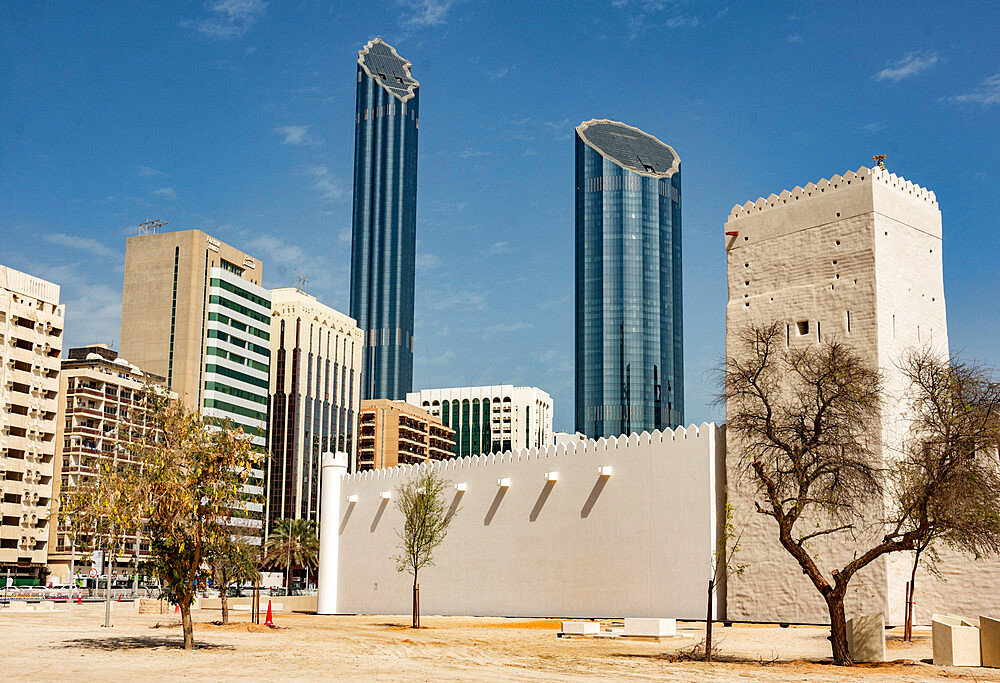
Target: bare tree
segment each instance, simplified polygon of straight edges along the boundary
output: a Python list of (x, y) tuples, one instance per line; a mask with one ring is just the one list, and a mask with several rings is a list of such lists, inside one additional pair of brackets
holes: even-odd
[(918, 565), (925, 557), (925, 565), (933, 575), (941, 547), (945, 546), (977, 556), (1000, 553), (1000, 460), (997, 453), (1000, 440), (1000, 385), (994, 372), (984, 366), (955, 359), (945, 360), (927, 348), (906, 353), (898, 366), (908, 383), (909, 395), (906, 416), (910, 428), (903, 441), (900, 467), (892, 469), (892, 479), (900, 505), (899, 524), (919, 525), (927, 518), (927, 532), (915, 544), (907, 608), (907, 635), (913, 618), (912, 607)]
[(428, 470), (397, 488), (394, 505), (403, 514), (404, 527), (397, 531), (399, 541), (394, 558), (398, 572), (407, 571), (413, 576), (413, 601), (412, 628), (420, 628), (420, 618), (418, 571), (434, 564), (434, 552), (444, 540), (455, 513), (450, 514), (444, 493), (450, 482), (442, 479), (438, 473)]
[[(976, 383), (978, 390), (956, 398), (954, 411), (978, 415), (964, 422), (964, 430), (951, 429), (945, 438), (931, 438), (932, 429), (918, 418), (925, 411), (940, 412), (928, 398), (933, 392), (921, 391), (917, 374), (908, 376), (915, 386), (911, 437), (888, 468), (883, 450), (882, 431), (884, 392), (881, 372), (868, 364), (854, 349), (836, 340), (801, 348), (784, 349), (784, 324), (774, 323), (739, 330), (736, 352), (726, 360), (722, 396), (727, 406), (727, 427), (738, 447), (740, 460), (753, 485), (755, 510), (775, 520), (780, 545), (792, 556), (828, 605), (834, 662), (850, 665), (846, 634), (845, 599), (849, 583), (859, 571), (887, 553), (915, 550), (930, 537), (939, 536), (969, 551), (996, 552), (1000, 547), (1000, 531), (994, 507), (998, 490), (995, 451), (997, 440), (996, 383)], [(859, 547), (851, 560), (827, 572), (820, 566), (823, 546), (835, 542)], [(925, 363), (950, 376), (954, 366), (924, 354)], [(966, 498), (975, 514), (965, 511)]]

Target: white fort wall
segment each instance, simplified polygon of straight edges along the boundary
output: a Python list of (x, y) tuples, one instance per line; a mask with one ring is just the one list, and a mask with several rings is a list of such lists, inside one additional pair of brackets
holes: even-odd
[[(406, 614), (411, 609), (411, 576), (396, 571), (393, 560), (403, 519), (391, 500), (382, 499), (382, 491), (392, 492), (423, 468), (432, 468), (454, 484), (465, 484), (465, 492), (448, 487), (448, 504), (459, 507), (446, 539), (437, 552), (435, 565), (420, 571), (422, 612), (429, 614), (525, 616), (637, 616), (704, 618), (711, 559), (716, 546), (718, 515), (724, 501), (725, 430), (711, 423), (666, 432), (582, 442), (578, 447), (557, 446), (344, 475), (336, 500), (322, 503), (339, 505), (339, 550), (336, 611), (342, 613)], [(610, 477), (598, 474), (598, 467), (611, 467)], [(558, 481), (546, 482), (549, 472), (557, 472)], [(509, 479), (509, 487), (497, 486), (500, 479)]]

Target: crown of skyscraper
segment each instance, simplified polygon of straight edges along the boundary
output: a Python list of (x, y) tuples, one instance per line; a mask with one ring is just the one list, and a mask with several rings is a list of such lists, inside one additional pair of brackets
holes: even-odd
[(581, 123), (576, 129), (577, 133), (585, 143), (606, 158), (623, 167), (641, 174), (658, 177), (669, 177), (679, 169), (680, 159), (674, 149), (652, 136), (636, 128), (616, 121), (606, 120), (591, 120)]
[(379, 38), (375, 38), (368, 42), (359, 53), (358, 63), (365, 71), (371, 77), (381, 84), (388, 92), (404, 102), (413, 96), (415, 89), (420, 85), (411, 75), (410, 71), (411, 63), (399, 56), (395, 49)]

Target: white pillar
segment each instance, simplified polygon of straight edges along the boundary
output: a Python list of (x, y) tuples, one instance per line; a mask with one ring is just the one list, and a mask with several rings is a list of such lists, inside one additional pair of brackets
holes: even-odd
[(340, 507), (342, 477), (347, 472), (348, 454), (343, 452), (325, 452), (322, 456), (321, 498), (320, 513), (320, 546), (319, 555), (317, 609), (317, 614), (337, 614), (337, 609)]

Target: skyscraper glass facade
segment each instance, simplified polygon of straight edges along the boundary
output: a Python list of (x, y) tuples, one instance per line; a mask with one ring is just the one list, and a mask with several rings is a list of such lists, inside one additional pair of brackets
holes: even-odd
[(681, 186), (680, 159), (671, 147), (635, 128), (615, 121), (591, 120), (576, 128), (576, 371), (575, 408), (576, 430), (594, 438), (673, 427), (684, 422), (681, 259)]
[(357, 76), (356, 130), (351, 285), (351, 315), (365, 334), (361, 382), (362, 398), (401, 400), (412, 387), (417, 165), (417, 134), (419, 118), (419, 83), (410, 76), (410, 64), (380, 39), (373, 39), (359, 53)]

